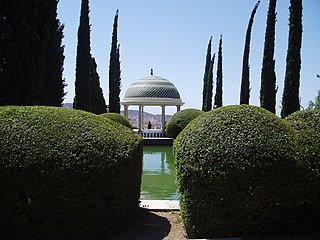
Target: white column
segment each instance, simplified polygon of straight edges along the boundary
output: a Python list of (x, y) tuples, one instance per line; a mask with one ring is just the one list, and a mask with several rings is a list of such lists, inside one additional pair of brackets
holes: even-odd
[(128, 109), (129, 105), (124, 105), (124, 115), (128, 120)]
[(142, 106), (139, 105), (139, 109), (138, 122), (138, 128), (140, 133), (142, 128), (141, 123), (141, 119), (142, 115), (141, 114)]
[(144, 106), (141, 106), (142, 109), (141, 114), (141, 122), (142, 120), (141, 124), (143, 130), (144, 128)]
[(165, 106), (162, 106), (162, 119), (161, 117), (162, 123), (162, 136), (165, 136)]

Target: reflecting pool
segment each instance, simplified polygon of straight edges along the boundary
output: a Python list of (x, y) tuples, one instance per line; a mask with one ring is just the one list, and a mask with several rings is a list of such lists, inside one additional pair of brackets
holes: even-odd
[(142, 180), (141, 193), (140, 195), (143, 200), (149, 199), (150, 200), (178, 200), (178, 193), (176, 181), (176, 171), (173, 157), (172, 148), (171, 146), (144, 146), (143, 159), (143, 169)]

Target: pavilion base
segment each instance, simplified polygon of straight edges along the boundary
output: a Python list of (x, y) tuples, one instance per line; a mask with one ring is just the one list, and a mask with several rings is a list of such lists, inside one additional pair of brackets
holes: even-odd
[(171, 138), (143, 138), (143, 145), (146, 146), (172, 146), (173, 144), (173, 139)]

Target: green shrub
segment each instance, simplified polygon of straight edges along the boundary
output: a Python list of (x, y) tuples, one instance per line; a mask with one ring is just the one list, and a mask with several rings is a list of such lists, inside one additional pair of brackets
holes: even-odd
[(0, 180), (1, 184), (0, 205), (0, 226), (1, 238), (40, 239), (107, 239), (112, 233), (120, 228), (131, 218), (138, 207), (140, 192), (142, 165), (142, 151), (141, 138), (133, 134), (131, 130), (102, 117), (86, 112), (70, 109), (47, 107), (0, 107)]
[(288, 116), (286, 119), (292, 127), (298, 131), (299, 137), (299, 144), (302, 148), (302, 157), (306, 162), (310, 171), (310, 173), (313, 177), (320, 178), (320, 109), (316, 110), (310, 110), (298, 111)]
[(103, 113), (105, 114), (101, 114), (101, 116), (105, 117), (121, 124), (129, 128), (133, 128), (131, 124), (128, 119), (124, 116), (120, 114), (116, 113)]
[(219, 108), (202, 115), (193, 121), (183, 130), (174, 143), (174, 154), (177, 170), (177, 178), (179, 186), (181, 212), (187, 235), (191, 238), (200, 238), (225, 237), (234, 235), (239, 236), (264, 233), (274, 233), (278, 231), (298, 231), (301, 223), (298, 214), (301, 203), (305, 199), (307, 178), (304, 170), (295, 159), (295, 154), (297, 149), (294, 130), (282, 120), (273, 114), (261, 108), (245, 105), (231, 106)]
[(176, 138), (179, 134), (191, 121), (199, 116), (204, 113), (203, 111), (196, 109), (185, 109), (174, 114), (168, 122), (167, 121), (166, 128), (166, 136), (173, 138)]
[(320, 215), (320, 109), (310, 110), (298, 111), (288, 116), (286, 119), (293, 128), (297, 130), (299, 138), (298, 139), (298, 144), (301, 148), (299, 159), (305, 165), (308, 170), (311, 182), (310, 186), (308, 188), (313, 190), (308, 194), (308, 201), (305, 206), (304, 213), (310, 217), (304, 221), (307, 223), (305, 224), (320, 229), (319, 217)]

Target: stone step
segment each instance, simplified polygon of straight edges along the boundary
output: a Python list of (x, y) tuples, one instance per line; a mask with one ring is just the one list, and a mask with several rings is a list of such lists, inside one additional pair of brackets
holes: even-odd
[(176, 210), (180, 210), (179, 200), (141, 200), (140, 205), (141, 208), (143, 208), (151, 210), (158, 210), (167, 211)]

